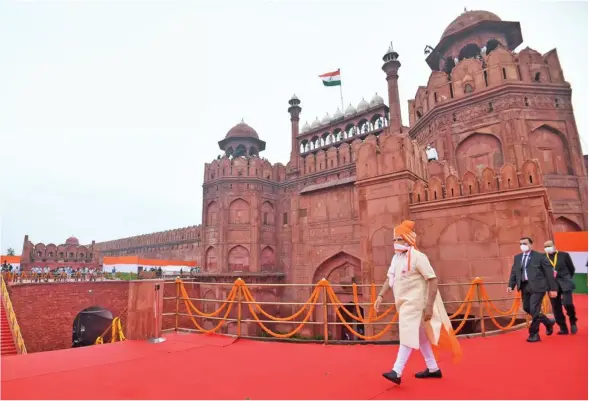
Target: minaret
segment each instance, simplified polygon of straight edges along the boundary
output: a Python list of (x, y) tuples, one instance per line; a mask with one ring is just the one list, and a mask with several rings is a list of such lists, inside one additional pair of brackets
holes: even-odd
[(298, 170), (298, 167), (300, 151), (298, 142), (297, 138), (299, 134), (299, 116), (301, 112), (300, 101), (295, 94), (289, 101), (290, 108), (289, 106), (288, 111), (291, 116), (291, 147), (290, 162), (291, 170)]
[(385, 72), (388, 85), (389, 111), (389, 124), (391, 133), (400, 133), (402, 125), (398, 83), (398, 70), (402, 64), (398, 60), (399, 54), (393, 50), (392, 42), (387, 52), (383, 58), (384, 63), (382, 67), (383, 71)]

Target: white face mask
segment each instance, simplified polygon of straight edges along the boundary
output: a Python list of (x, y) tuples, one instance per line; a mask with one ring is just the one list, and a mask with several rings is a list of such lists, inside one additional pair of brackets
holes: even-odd
[(411, 247), (398, 243), (394, 243), (394, 248), (396, 252), (405, 252), (409, 250), (410, 248)]
[(551, 254), (555, 252), (555, 248), (553, 247), (545, 247), (545, 252)]
[(520, 245), (520, 248), (522, 252), (528, 252), (529, 250), (529, 246), (527, 245), (522, 245), (524, 244)]

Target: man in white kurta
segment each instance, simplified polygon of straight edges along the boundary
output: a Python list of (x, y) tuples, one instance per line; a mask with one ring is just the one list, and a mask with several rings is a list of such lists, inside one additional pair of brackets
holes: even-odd
[[(386, 292), (392, 287), (399, 318), (399, 328), (400, 346), (396, 361), (392, 370), (383, 374), (385, 378), (397, 384), (401, 384), (401, 377), (406, 364), (413, 349), (419, 349), (424, 357), (427, 369), (414, 375), (417, 378), (442, 378), (442, 373), (437, 364), (432, 345), (440, 346), (440, 336), (445, 336), (444, 346), (450, 345), (455, 355), (460, 352), (459, 348), (452, 331), (452, 327), (439, 293), (437, 277), (426, 255), (416, 249), (415, 244), (416, 235), (413, 230), (414, 223), (410, 221), (404, 221), (401, 225), (395, 228), (395, 254), (392, 259), (385, 282), (375, 304), (375, 309), (379, 307)], [(447, 342), (449, 336), (453, 337)]]

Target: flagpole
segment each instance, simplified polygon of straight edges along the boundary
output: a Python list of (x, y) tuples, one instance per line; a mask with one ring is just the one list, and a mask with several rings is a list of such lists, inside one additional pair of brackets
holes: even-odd
[(341, 70), (340, 72), (340, 93), (342, 109), (341, 110), (343, 114), (344, 112), (344, 106), (343, 95), (342, 82), (343, 82), (341, 78)]

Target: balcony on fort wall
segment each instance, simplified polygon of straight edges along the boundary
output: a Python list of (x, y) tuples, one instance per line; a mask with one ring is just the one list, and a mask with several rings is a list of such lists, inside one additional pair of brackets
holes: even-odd
[(321, 149), (325, 150), (332, 146), (338, 147), (345, 142), (349, 144), (356, 138), (362, 139), (369, 134), (377, 135), (388, 126), (388, 107), (383, 103), (383, 99), (376, 93), (370, 103), (367, 102), (363, 99), (356, 108), (351, 103), (343, 114), (339, 109), (331, 116), (327, 113), (322, 120), (316, 119), (310, 126), (307, 122), (303, 127), (299, 135), (300, 153), (304, 154), (308, 152), (313, 152)]

